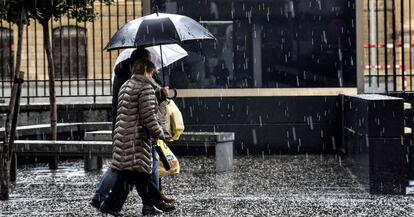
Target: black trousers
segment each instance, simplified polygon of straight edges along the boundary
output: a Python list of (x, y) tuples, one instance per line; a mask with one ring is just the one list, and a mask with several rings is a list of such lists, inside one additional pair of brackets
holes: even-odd
[(135, 186), (140, 197), (141, 197), (143, 205), (153, 205), (162, 202), (162, 199), (159, 191), (154, 183), (150, 174), (141, 172), (129, 171), (119, 171), (117, 179), (114, 186), (111, 191), (108, 197), (104, 202), (105, 206), (115, 211), (121, 211), (122, 207), (126, 200), (130, 190)]

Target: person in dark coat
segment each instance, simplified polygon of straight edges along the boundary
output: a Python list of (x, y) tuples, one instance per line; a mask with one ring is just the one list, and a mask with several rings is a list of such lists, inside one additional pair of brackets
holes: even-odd
[(142, 211), (144, 215), (151, 214), (155, 214), (159, 210), (166, 212), (174, 210), (174, 206), (164, 202), (159, 191), (151, 177), (153, 166), (152, 148), (158, 139), (165, 140), (164, 133), (157, 117), (158, 103), (156, 98), (152, 76), (155, 71), (155, 66), (151, 61), (145, 58), (141, 58), (134, 63), (132, 70), (133, 74), (121, 87), (118, 96), (116, 121), (113, 136), (113, 143), (112, 168), (118, 171), (118, 177), (108, 197), (101, 206), (100, 209), (103, 213), (118, 214), (127, 198), (129, 191), (132, 186), (136, 187), (144, 205)]

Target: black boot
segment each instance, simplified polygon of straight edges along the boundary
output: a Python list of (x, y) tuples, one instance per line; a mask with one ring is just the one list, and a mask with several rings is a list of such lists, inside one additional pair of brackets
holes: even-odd
[(142, 211), (143, 215), (153, 215), (160, 214), (164, 212), (170, 212), (174, 210), (175, 210), (175, 206), (164, 202), (161, 202), (157, 204), (152, 206), (153, 205), (144, 205)]
[(109, 214), (117, 217), (119, 216), (123, 216), (119, 211), (115, 211), (111, 209), (104, 203), (100, 206), (100, 209), (99, 209), (102, 213), (107, 214)]

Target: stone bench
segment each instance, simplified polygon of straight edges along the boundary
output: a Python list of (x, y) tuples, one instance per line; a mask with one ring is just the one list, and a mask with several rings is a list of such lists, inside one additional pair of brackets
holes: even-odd
[[(231, 132), (186, 132), (181, 135), (180, 140), (173, 142), (169, 143), (172, 147), (176, 146), (197, 147), (215, 147), (215, 157), (216, 171), (219, 172), (230, 171), (233, 167), (233, 142), (235, 138), (235, 134)], [(111, 141), (111, 130), (104, 130), (100, 131), (86, 132), (85, 135), (84, 140), (89, 141), (89, 140), (96, 141)], [(93, 161), (100, 161), (97, 159)]]
[[(79, 141), (73, 141), (73, 139), (79, 139), (79, 135), (74, 138), (75, 133), (84, 136), (84, 132), (103, 129), (107, 130), (111, 129), (111, 122), (77, 122), (73, 123), (57, 123), (57, 131), (58, 135), (63, 134), (67, 134), (67, 136), (62, 139), (71, 138), (71, 140), (48, 141), (50, 133), (50, 124), (42, 124), (23, 126), (18, 126), (16, 130), (15, 151), (14, 159), (17, 155), (36, 156), (49, 156), (53, 155), (76, 156), (85, 156), (85, 169), (88, 170), (99, 168), (99, 162), (93, 161), (95, 154), (111, 156), (112, 148), (111, 143), (107, 146), (102, 142), (95, 142), (91, 141), (87, 142)], [(0, 127), (0, 141), (3, 141), (4, 133), (4, 127)], [(0, 143), (0, 152), (2, 148), (2, 143)]]
[[(88, 171), (97, 169), (102, 168), (102, 158), (98, 158), (95, 156), (105, 156), (110, 157), (112, 154), (112, 141), (79, 141), (59, 140), (55, 141), (45, 140), (15, 140), (14, 151), (14, 158), (17, 158), (18, 155), (31, 156), (49, 156), (53, 155), (64, 156), (77, 156), (84, 157), (85, 161), (84, 168)], [(0, 152), (2, 152), (2, 142), (0, 142)], [(15, 165), (13, 165), (13, 170), (15, 169)]]

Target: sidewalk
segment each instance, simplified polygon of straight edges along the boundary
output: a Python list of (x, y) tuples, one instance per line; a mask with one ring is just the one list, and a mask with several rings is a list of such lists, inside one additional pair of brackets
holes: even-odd
[[(235, 171), (230, 173), (218, 174), (213, 173), (214, 167), (213, 158), (199, 157), (181, 157), (182, 173), (176, 176), (167, 177), (163, 179), (164, 189), (178, 197), (178, 209), (170, 216), (347, 216), (411, 216), (414, 212), (414, 196), (381, 196), (368, 194), (352, 177), (342, 165), (342, 161), (334, 156), (318, 155), (311, 155), (289, 156), (264, 156), (236, 157), (235, 162)], [(50, 172), (44, 164), (20, 169), (16, 188), (12, 193), (10, 202), (0, 202), (0, 215), (15, 216), (37, 215), (42, 216), (78, 215), (85, 216), (96, 216), (100, 214), (88, 204), (90, 198), (102, 172), (85, 173), (82, 168), (83, 161), (67, 161), (54, 173)], [(135, 190), (130, 196), (122, 212), (128, 216), (140, 216), (142, 206)]]

